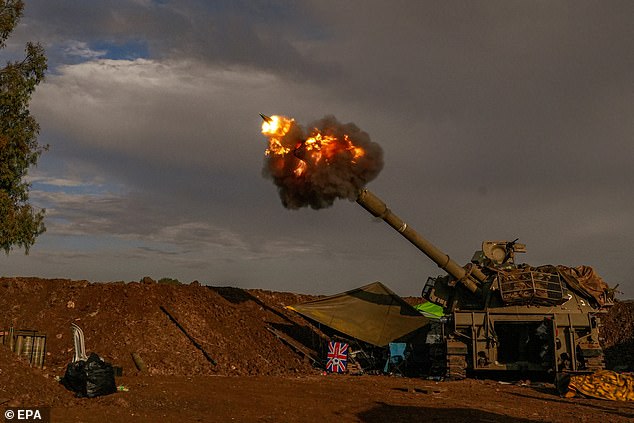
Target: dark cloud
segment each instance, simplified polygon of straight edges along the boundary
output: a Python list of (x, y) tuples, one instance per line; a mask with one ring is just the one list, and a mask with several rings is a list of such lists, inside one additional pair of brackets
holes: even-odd
[[(279, 203), (275, 187), (260, 175), (266, 143), (259, 130), (259, 113), (288, 115), (307, 123), (327, 114), (355, 123), (384, 149), (384, 170), (369, 186), (409, 223), (459, 262), (466, 262), (484, 239), (514, 239), (519, 236), (528, 246), (527, 263), (593, 264), (606, 280), (634, 296), (630, 247), (634, 242), (633, 156), (634, 72), (634, 6), (631, 1), (591, 2), (365, 2), (119, 1), (85, 2), (28, 1), (24, 25), (11, 42), (20, 47), (28, 39), (39, 39), (50, 48), (54, 71), (38, 90), (32, 107), (42, 126), (41, 140), (51, 144), (51, 151), (42, 157), (38, 171), (58, 177), (88, 178), (93, 176), (126, 189), (123, 198), (100, 197), (85, 207), (81, 203), (58, 208), (70, 228), (85, 233), (92, 247), (106, 249), (100, 256), (118, 260), (129, 275), (156, 265), (152, 251), (162, 258), (159, 270), (202, 280), (224, 280), (249, 286), (331, 293), (380, 279), (402, 294), (417, 294), (427, 275), (440, 271), (391, 229), (375, 223), (363, 209), (345, 200), (324, 211), (287, 211)], [(86, 278), (103, 273), (97, 258), (76, 263), (68, 258), (76, 251), (61, 238), (50, 238), (68, 249), (66, 258), (54, 255), (46, 237), (30, 257), (49, 254), (46, 269), (59, 258), (58, 277), (71, 267)], [(34, 269), (35, 263), (13, 258), (2, 265)], [(108, 242), (97, 238), (113, 235), (122, 250), (107, 250)]]
[(320, 37), (319, 27), (297, 2), (284, 0), (267, 2), (203, 1), (158, 2), (109, 0), (95, 3), (79, 3), (69, 0), (54, 2), (38, 0), (29, 3), (23, 32), (18, 36), (38, 39), (52, 50), (55, 65), (69, 62), (67, 43), (73, 40), (87, 40), (87, 46), (97, 50), (107, 48), (118, 50), (131, 44), (143, 47), (143, 56), (160, 59), (197, 60), (224, 66), (239, 66), (281, 74), (294, 79), (320, 78), (337, 73), (337, 68), (333, 62), (314, 60), (302, 50), (302, 45)]

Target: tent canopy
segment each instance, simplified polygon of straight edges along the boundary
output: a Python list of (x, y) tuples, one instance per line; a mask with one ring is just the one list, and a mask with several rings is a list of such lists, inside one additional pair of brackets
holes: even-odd
[(365, 286), (324, 298), (287, 307), (300, 314), (345, 334), (373, 345), (384, 347), (390, 343), (418, 329), (427, 324), (429, 320), (379, 281)]

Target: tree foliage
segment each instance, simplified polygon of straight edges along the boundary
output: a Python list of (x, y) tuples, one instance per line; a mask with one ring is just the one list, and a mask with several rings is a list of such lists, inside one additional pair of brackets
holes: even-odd
[[(0, 247), (8, 254), (15, 246), (23, 247), (28, 255), (30, 246), (34, 244), (36, 237), (44, 232), (44, 210), (35, 211), (29, 202), (30, 184), (25, 181), (29, 167), (36, 165), (39, 157), (47, 147), (38, 144), (39, 125), (29, 111), (29, 102), (36, 87), (43, 79), (47, 64), (43, 49), (40, 45), (28, 42), (26, 46), (25, 57), (21, 60), (7, 63), (5, 67), (0, 68)], [(7, 38), (16, 26), (23, 12), (24, 5), (22, 0), (0, 0), (0, 49), (5, 47)]]

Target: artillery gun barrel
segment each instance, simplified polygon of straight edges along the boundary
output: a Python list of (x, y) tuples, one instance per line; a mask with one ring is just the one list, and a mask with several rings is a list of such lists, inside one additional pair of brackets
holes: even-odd
[(461, 266), (423, 237), (389, 209), (385, 203), (374, 194), (366, 189), (362, 189), (359, 193), (356, 201), (364, 208), (374, 216), (382, 219), (432, 260), (441, 268), (462, 284), (473, 293), (478, 293), (480, 290), (479, 283), (486, 281), (486, 277), (478, 268), (469, 265), (466, 269)]

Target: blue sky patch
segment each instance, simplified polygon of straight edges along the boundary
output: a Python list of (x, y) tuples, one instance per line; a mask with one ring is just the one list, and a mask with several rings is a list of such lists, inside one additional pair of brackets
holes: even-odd
[(120, 42), (98, 41), (90, 44), (92, 49), (98, 51), (105, 51), (103, 58), (117, 60), (132, 60), (142, 58), (149, 58), (149, 49), (146, 40), (126, 40), (128, 41)]

